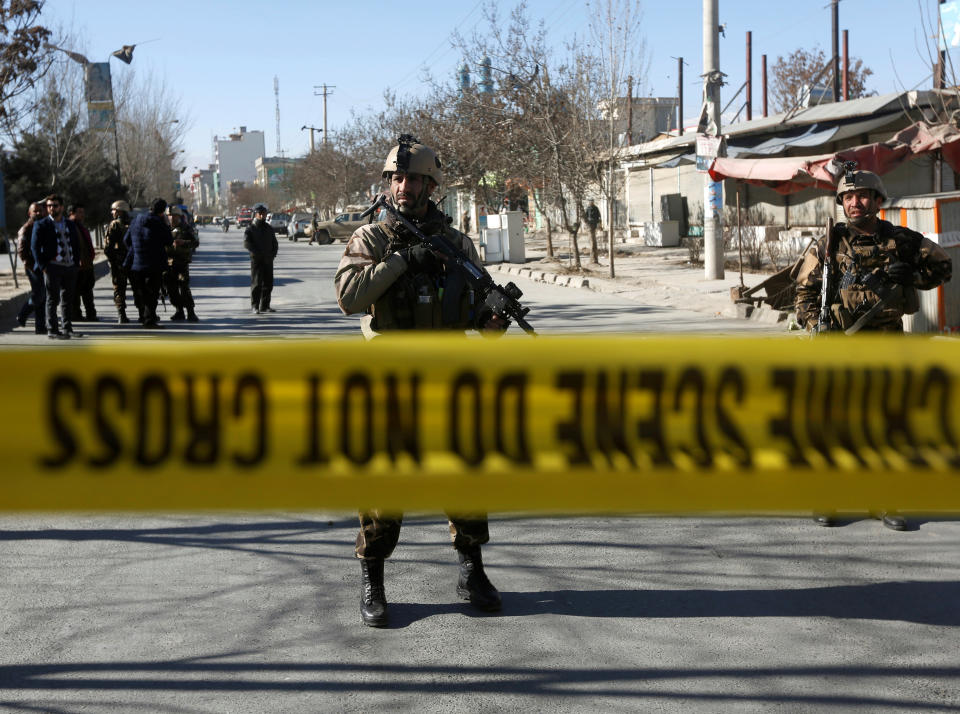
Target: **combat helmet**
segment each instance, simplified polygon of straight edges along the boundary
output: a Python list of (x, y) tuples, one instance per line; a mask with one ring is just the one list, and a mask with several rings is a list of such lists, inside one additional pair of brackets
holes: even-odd
[(268, 207), (263, 203), (256, 203), (251, 211), (255, 214), (263, 212), (264, 213), (268, 213)]
[(130, 212), (130, 206), (126, 201), (122, 200), (117, 200), (111, 204), (111, 210), (116, 210), (128, 213)]
[(859, 189), (870, 189), (876, 192), (880, 197), (882, 201), (887, 199), (888, 195), (880, 178), (876, 173), (865, 170), (847, 170), (841, 178), (838, 184), (836, 192), (836, 203), (842, 205), (842, 194)]
[(423, 175), (430, 178), (437, 184), (442, 183), (442, 167), (436, 152), (421, 143), (414, 137), (408, 134), (403, 134), (398, 139), (398, 145), (392, 148), (389, 153), (383, 168), (382, 177), (386, 178), (396, 171)]

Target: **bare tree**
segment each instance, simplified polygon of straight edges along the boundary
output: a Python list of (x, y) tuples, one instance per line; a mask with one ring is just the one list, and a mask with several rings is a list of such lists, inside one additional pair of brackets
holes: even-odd
[(597, 173), (598, 184), (606, 199), (609, 260), (609, 276), (615, 277), (614, 256), (614, 211), (615, 189), (614, 167), (622, 151), (622, 143), (619, 139), (619, 130), (624, 122), (624, 115), (633, 108), (627, 107), (622, 94), (628, 76), (635, 76), (640, 84), (645, 76), (648, 59), (645, 39), (641, 32), (643, 15), (640, 0), (595, 0), (594, 11), (589, 26), (591, 41), (587, 49), (594, 60), (583, 64), (594, 68), (605, 106), (605, 118), (607, 126), (606, 154), (603, 171)]
[(172, 198), (178, 189), (180, 167), (177, 160), (183, 149), (182, 137), (189, 123), (189, 118), (180, 101), (164, 80), (151, 78), (143, 83), (133, 70), (126, 72), (115, 90), (117, 133), (122, 180), (127, 186), (131, 205), (141, 205), (155, 197)]
[(322, 144), (319, 149), (308, 154), (302, 162), (294, 168), (292, 185), (297, 196), (311, 196), (313, 205), (321, 209), (327, 217), (350, 204), (366, 199), (366, 187), (369, 186), (368, 173), (364, 165), (353, 158), (351, 154), (342, 151), (332, 143)]
[(0, 0), (0, 121), (15, 125), (24, 111), (30, 111), (31, 103), (22, 104), (17, 101), (30, 90), (49, 67), (50, 50), (43, 45), (50, 35), (50, 31), (38, 23), (43, 4), (42, 0)]
[[(828, 59), (821, 48), (811, 51), (800, 48), (785, 57), (779, 56), (771, 68), (771, 91), (774, 108), (778, 112), (786, 112), (797, 105), (802, 91), (816, 82), (826, 85), (830, 82), (832, 75), (828, 66)], [(864, 65), (861, 59), (851, 58), (848, 76), (848, 98), (853, 99), (868, 95), (867, 82), (873, 71)]]

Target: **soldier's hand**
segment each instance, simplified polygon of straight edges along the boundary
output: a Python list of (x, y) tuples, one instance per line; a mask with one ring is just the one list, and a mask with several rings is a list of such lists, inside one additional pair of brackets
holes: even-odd
[(886, 273), (890, 280), (901, 285), (909, 286), (913, 284), (914, 280), (914, 274), (912, 266), (905, 262), (898, 261), (890, 264), (886, 269)]
[(493, 333), (498, 335), (506, 331), (509, 326), (510, 321), (498, 315), (493, 315), (482, 325), (482, 329), (484, 332)]
[(442, 262), (435, 252), (428, 246), (424, 244), (420, 244), (415, 246), (398, 251), (407, 263), (409, 269), (414, 272), (435, 273), (440, 272), (443, 266)]

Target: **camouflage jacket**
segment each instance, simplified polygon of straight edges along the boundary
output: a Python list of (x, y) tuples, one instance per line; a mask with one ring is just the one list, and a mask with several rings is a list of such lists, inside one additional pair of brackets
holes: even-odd
[[(915, 231), (880, 220), (876, 235), (859, 234), (842, 223), (836, 225), (832, 235), (836, 243), (834, 263), (828, 297), (834, 325), (845, 330), (881, 299), (877, 292), (864, 285), (865, 279), (872, 273), (879, 274), (893, 262), (906, 262), (914, 268), (914, 286), (892, 285), (893, 292), (885, 308), (878, 312), (865, 329), (887, 331), (902, 331), (902, 315), (915, 313), (919, 307), (918, 289), (932, 289), (949, 280), (952, 272), (952, 260), (940, 246)], [(821, 289), (826, 238), (822, 238), (805, 254), (797, 279), (796, 301), (797, 321), (808, 329), (813, 329), (817, 324), (821, 307)]]
[(199, 245), (199, 241), (197, 237), (189, 227), (182, 224), (171, 231), (174, 239), (173, 243), (166, 248), (169, 264), (185, 264), (191, 262), (193, 253)]
[[(409, 270), (406, 260), (397, 251), (414, 244), (417, 239), (389, 220), (384, 222), (363, 225), (354, 232), (347, 244), (335, 276), (338, 304), (345, 314), (368, 313), (363, 325), (364, 335), (397, 330), (432, 330), (441, 329), (460, 330), (477, 327), (481, 317), (475, 309), (475, 294), (458, 270), (436, 274), (416, 273)], [(417, 226), (427, 235), (442, 234), (470, 260), (479, 266), (480, 260), (473, 242), (465, 235), (449, 227), (443, 214), (431, 203), (426, 218)]]
[(114, 264), (122, 265), (126, 256), (127, 250), (124, 240), (125, 235), (129, 227), (129, 221), (125, 221), (120, 218), (116, 218), (109, 225), (105, 237), (103, 250), (109, 261)]

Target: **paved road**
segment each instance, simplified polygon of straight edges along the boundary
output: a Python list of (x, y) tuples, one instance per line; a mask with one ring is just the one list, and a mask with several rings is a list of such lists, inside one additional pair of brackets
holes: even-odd
[(351, 556), (356, 524), (351, 516), (310, 514), (161, 517), (0, 517), (3, 610), (0, 619), (0, 710), (26, 712), (224, 712), (403, 711), (931, 712), (960, 710), (960, 567), (960, 522), (925, 522), (915, 531), (896, 534), (869, 520), (824, 530), (803, 519), (746, 520), (589, 518), (494, 519), (485, 556), (491, 578), (504, 593), (504, 610), (497, 616), (476, 614), (454, 598), (455, 559), (440, 518), (407, 519), (398, 550), (385, 569), (394, 627), (378, 631), (360, 625), (357, 602), (359, 567)]
[[(32, 515), (0, 517), (0, 710), (22, 712), (275, 712), (397, 710), (460, 712), (491, 711), (845, 712), (960, 711), (960, 564), (960, 521), (925, 521), (905, 534), (885, 530), (875, 521), (855, 521), (833, 529), (817, 528), (807, 518), (737, 519), (671, 518), (494, 518), (485, 555), (491, 577), (504, 593), (503, 614), (476, 615), (453, 596), (456, 568), (442, 518), (410, 515), (386, 575), (394, 627), (381, 631), (362, 627), (357, 611), (359, 568), (351, 552), (357, 524), (350, 514), (286, 513), (195, 515)], [(335, 310), (330, 275), (340, 249), (283, 242), (277, 269), (276, 315), (258, 317), (247, 314), (247, 265), (238, 234), (206, 232), (194, 273), (201, 323), (149, 333), (104, 322), (92, 326), (93, 340), (161, 339), (170, 334), (309, 337), (356, 333), (355, 321)], [(627, 321), (641, 329), (735, 330), (744, 325), (677, 311), (655, 310), (582, 291), (528, 284), (535, 325), (544, 332), (590, 328), (620, 330)], [(33, 336), (19, 331), (0, 335), (3, 345), (30, 344)], [(104, 317), (111, 317), (106, 279), (96, 295)]]
[[(95, 299), (101, 319), (98, 323), (79, 323), (75, 325), (89, 336), (87, 342), (122, 338), (161, 339), (168, 335), (186, 336), (259, 338), (263, 337), (312, 338), (339, 335), (359, 336), (359, 317), (342, 315), (336, 303), (332, 279), (344, 246), (339, 243), (320, 247), (282, 239), (276, 263), (273, 303), (277, 313), (258, 317), (249, 312), (249, 260), (242, 246), (242, 232), (232, 229), (226, 233), (205, 227), (200, 234), (201, 246), (191, 267), (191, 282), (201, 323), (169, 323), (172, 308), (159, 308), (164, 331), (144, 331), (138, 325), (117, 326), (109, 275), (96, 282)], [(696, 311), (652, 306), (588, 290), (553, 286), (520, 279), (515, 281), (525, 293), (524, 303), (531, 307), (529, 319), (536, 329), (545, 334), (587, 332), (664, 332), (784, 334), (782, 328), (751, 321), (718, 318)], [(44, 344), (47, 340), (34, 336), (31, 321), (26, 328), (17, 328), (11, 317), (0, 328), (0, 344)], [(525, 337), (516, 326), (508, 334)]]

